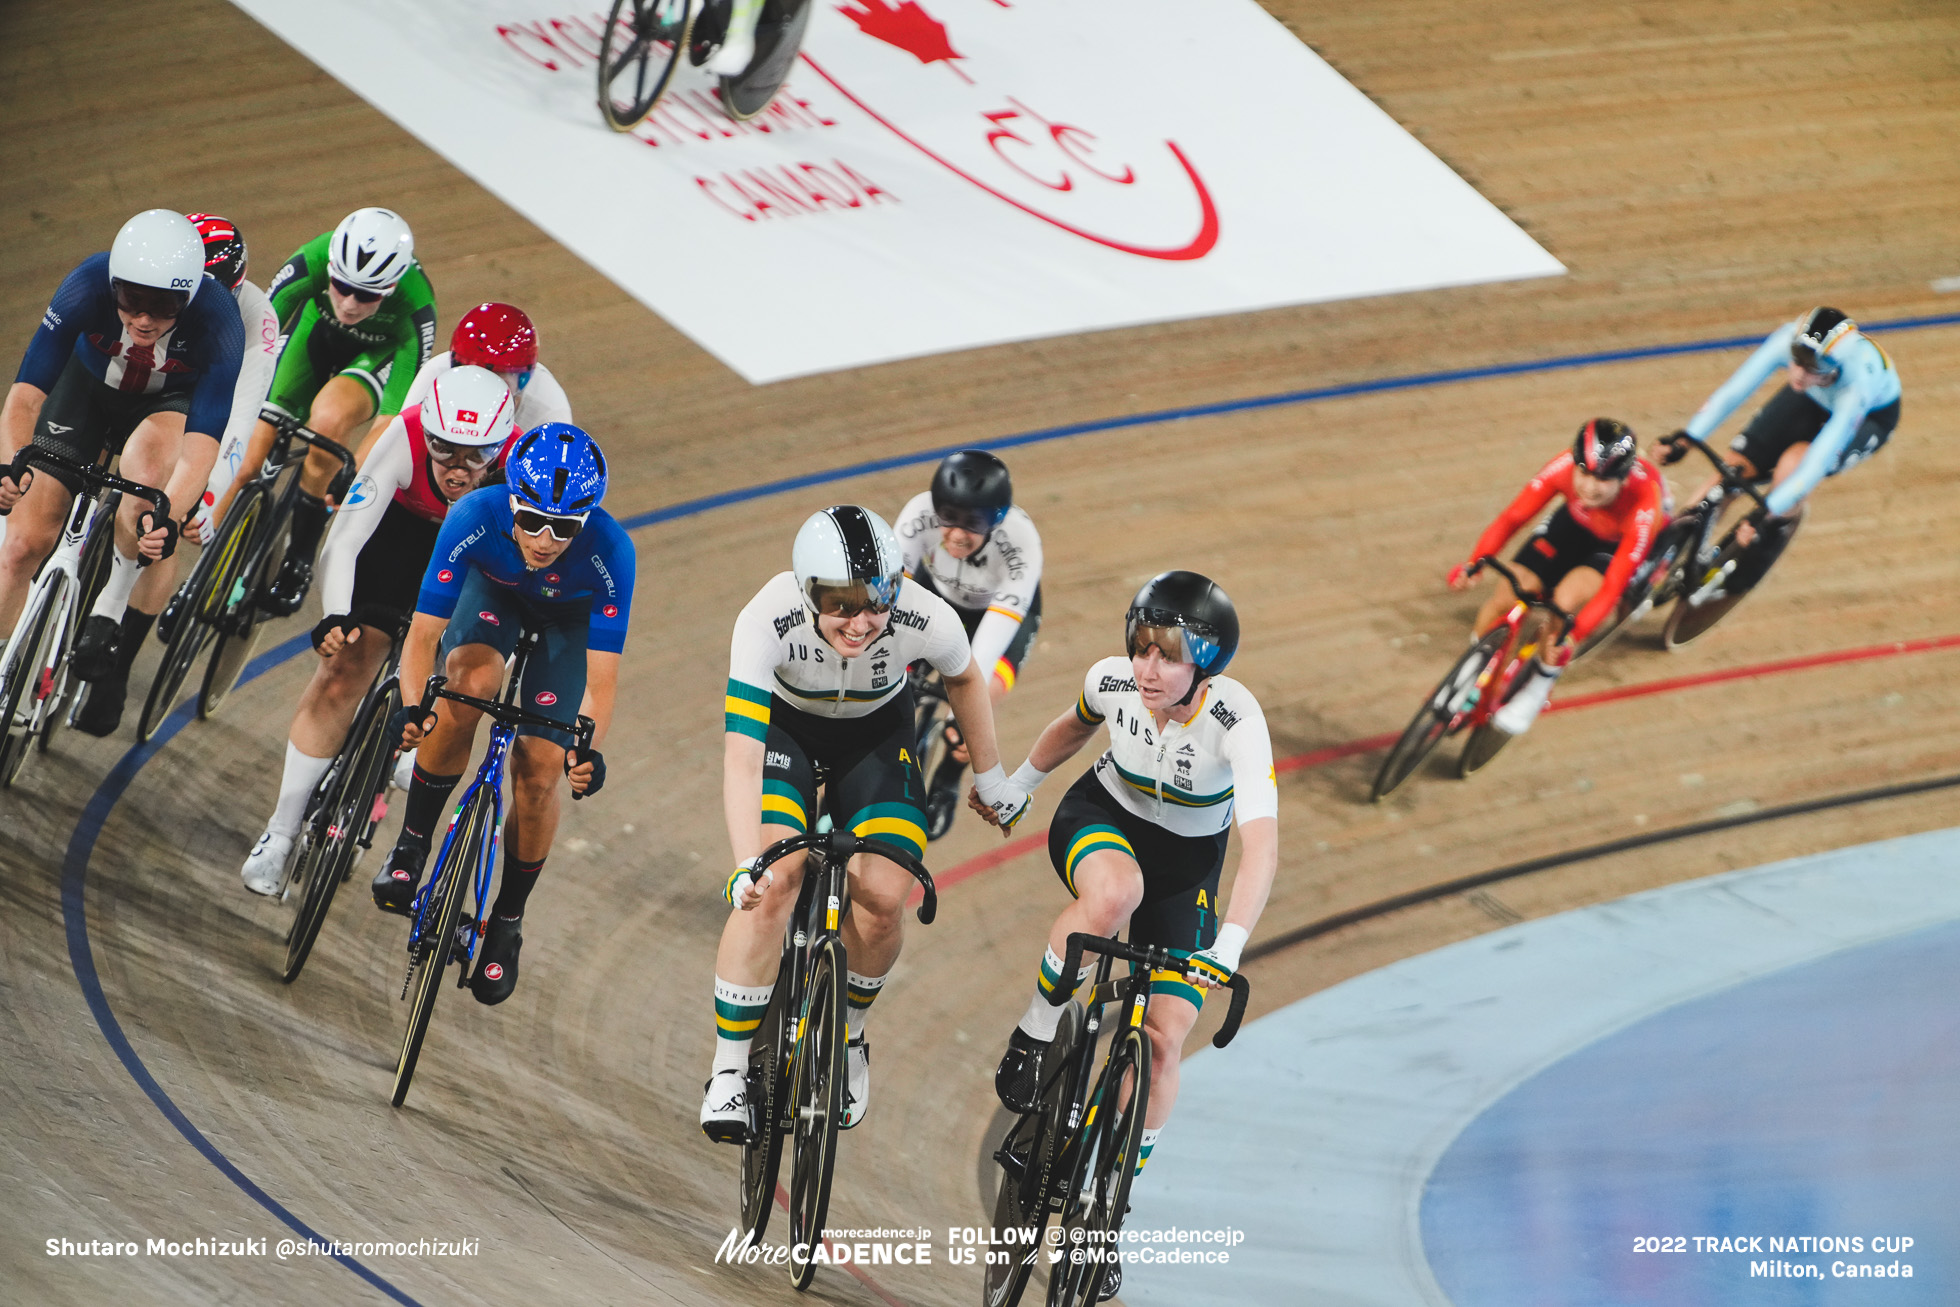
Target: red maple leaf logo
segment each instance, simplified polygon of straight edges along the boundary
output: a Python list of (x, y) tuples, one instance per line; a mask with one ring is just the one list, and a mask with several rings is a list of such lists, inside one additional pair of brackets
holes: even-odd
[(849, 4), (839, 6), (838, 11), (857, 25), (865, 34), (910, 53), (922, 63), (945, 62), (952, 68), (952, 60), (965, 58), (952, 48), (944, 24), (935, 19), (914, 0), (893, 4), (888, 0), (849, 0)]

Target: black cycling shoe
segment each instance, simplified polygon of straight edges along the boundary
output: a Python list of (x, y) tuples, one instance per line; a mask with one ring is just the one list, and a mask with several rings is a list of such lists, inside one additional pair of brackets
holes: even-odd
[(956, 816), (960, 797), (957, 784), (951, 787), (943, 788), (936, 787), (928, 791), (925, 802), (926, 830), (928, 842), (937, 840), (949, 832)]
[(1121, 1262), (1110, 1262), (1105, 1264), (1104, 1275), (1096, 1297), (1099, 1302), (1114, 1299), (1120, 1292), (1122, 1277)]
[(156, 628), (160, 641), (167, 644), (173, 636), (178, 618), (188, 597), (189, 589), (188, 583), (174, 592), (157, 617)]
[(85, 700), (74, 716), (74, 727), (81, 732), (98, 737), (108, 737), (118, 730), (127, 695), (127, 670), (118, 662), (108, 675), (89, 683)]
[(492, 914), (487, 925), (483, 944), (479, 953), (476, 973), (471, 977), (470, 986), (476, 1001), (486, 1005), (496, 1005), (508, 998), (515, 989), (518, 977), (518, 957), (522, 942), (520, 918), (505, 918)]
[(997, 1068), (995, 1086), (1000, 1102), (1011, 1111), (1025, 1115), (1035, 1110), (1040, 1083), (1042, 1058), (1048, 1043), (1028, 1034), (1017, 1026), (1010, 1033), (1007, 1050)]
[(370, 886), (375, 905), (381, 910), (410, 916), (424, 865), (429, 852), (429, 844), (403, 836), (395, 845), (382, 869), (371, 881)]
[(97, 614), (88, 616), (72, 653), (71, 668), (80, 680), (94, 682), (109, 677), (120, 664), (120, 643), (121, 625), (120, 620)]
[(313, 564), (311, 560), (298, 555), (289, 553), (284, 560), (277, 576), (266, 592), (260, 606), (267, 612), (276, 616), (287, 616), (296, 612), (303, 604), (313, 576)]

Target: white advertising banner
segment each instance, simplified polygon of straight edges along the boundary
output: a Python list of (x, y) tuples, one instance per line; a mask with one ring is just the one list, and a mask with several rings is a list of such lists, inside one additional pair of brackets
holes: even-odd
[[(608, 131), (596, 111), (596, 54), (605, 11), (573, 0), (234, 0), (238, 5), (753, 383), (977, 346), (1133, 324), (1563, 272), (1558, 262), (1251, 0), (817, 0), (801, 58), (775, 105), (748, 125), (725, 118), (706, 74), (685, 67), (659, 108), (630, 135)], [(348, 204), (397, 204), (394, 195), (349, 193)]]

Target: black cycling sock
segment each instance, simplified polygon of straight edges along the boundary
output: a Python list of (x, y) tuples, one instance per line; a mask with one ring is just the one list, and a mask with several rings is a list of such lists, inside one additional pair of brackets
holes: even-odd
[(499, 892), (492, 906), (494, 916), (512, 920), (522, 917), (529, 896), (537, 881), (546, 859), (527, 861), (518, 858), (513, 851), (507, 854)]
[(447, 800), (461, 779), (461, 775), (437, 776), (427, 773), (418, 762), (413, 768), (413, 777), (406, 801), (402, 831), (403, 836), (427, 844), (434, 829), (441, 818)]
[(324, 500), (301, 490), (296, 496), (292, 512), (288, 553), (310, 561), (317, 549), (328, 518), (328, 511)]
[(145, 614), (132, 607), (127, 607), (121, 621), (120, 648), (119, 659), (122, 671), (126, 674), (131, 667), (156, 618), (154, 614)]

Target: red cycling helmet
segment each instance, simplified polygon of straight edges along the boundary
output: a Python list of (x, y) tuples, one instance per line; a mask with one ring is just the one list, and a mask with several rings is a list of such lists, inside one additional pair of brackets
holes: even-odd
[(1620, 480), (1630, 476), (1637, 458), (1637, 442), (1633, 431), (1626, 423), (1610, 418), (1597, 418), (1583, 425), (1575, 438), (1572, 453), (1576, 465), (1595, 477), (1608, 480)]
[(528, 316), (516, 307), (503, 303), (487, 302), (469, 310), (456, 325), (450, 343), (452, 363), (457, 366), (477, 366), (498, 372), (522, 372), (537, 364), (537, 334)]
[(214, 214), (194, 213), (185, 216), (195, 227), (203, 242), (206, 272), (229, 290), (235, 292), (243, 281), (247, 262), (247, 247), (242, 235), (230, 220)]

